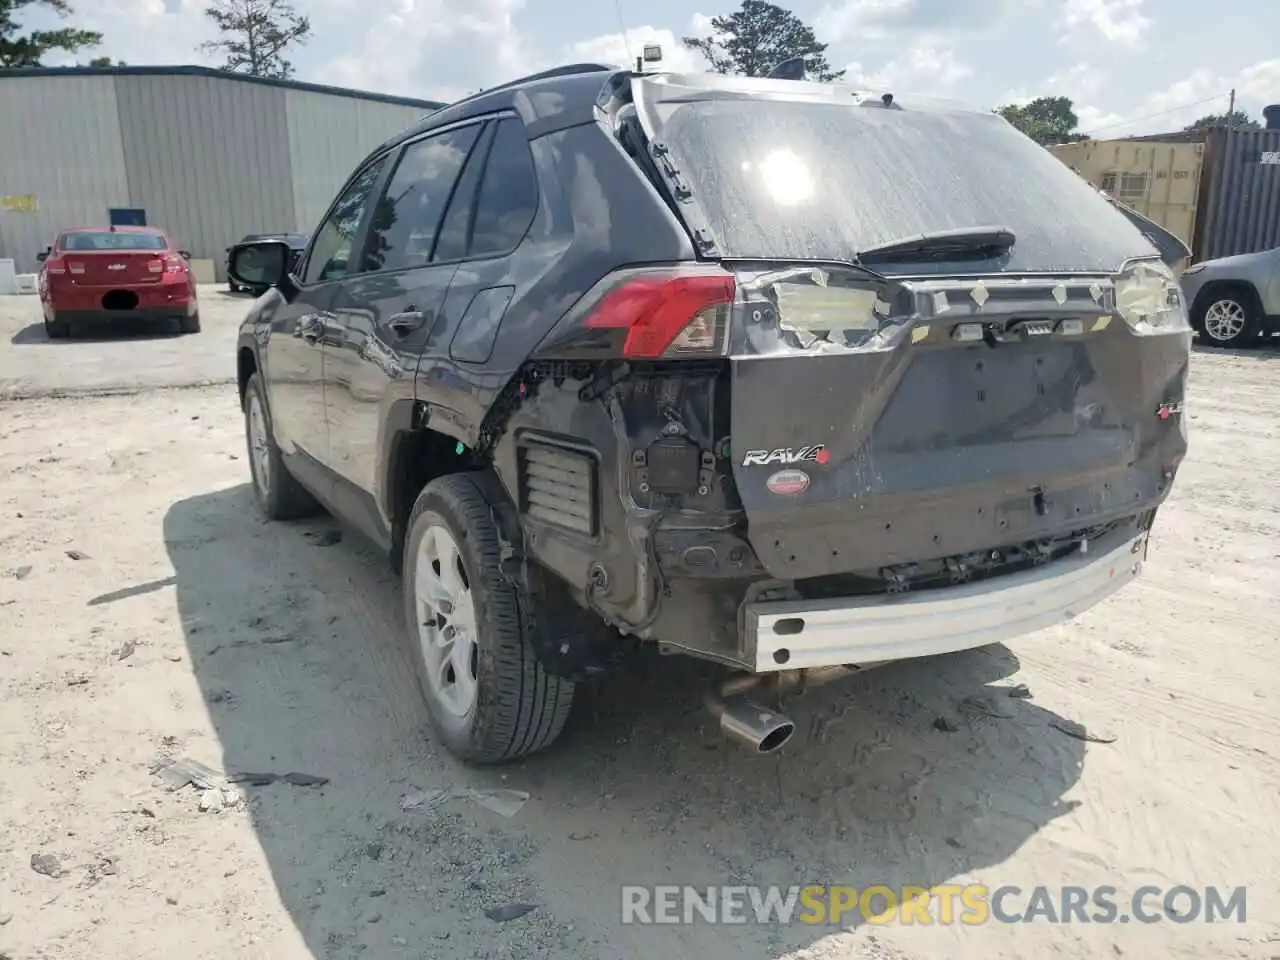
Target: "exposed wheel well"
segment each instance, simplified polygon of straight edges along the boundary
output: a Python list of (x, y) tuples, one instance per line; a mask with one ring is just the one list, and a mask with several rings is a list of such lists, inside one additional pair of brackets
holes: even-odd
[(252, 350), (247, 347), (241, 347), (237, 353), (237, 359), (238, 389), (241, 408), (243, 409), (249, 379), (257, 370), (256, 359)]
[(392, 446), (387, 474), (387, 503), (390, 508), (392, 532), (391, 563), (398, 574), (401, 570), (404, 539), (407, 531), (407, 521), (419, 494), (426, 485), (441, 476), (475, 469), (475, 463), (466, 450), (459, 452), (457, 440), (439, 432), (426, 428), (418, 430), (401, 432)]
[(1208, 307), (1216, 298), (1233, 292), (1242, 297), (1256, 312), (1260, 307), (1260, 299), (1255, 288), (1248, 281), (1216, 280), (1206, 284), (1197, 295), (1191, 311), (1192, 320), (1199, 323)]

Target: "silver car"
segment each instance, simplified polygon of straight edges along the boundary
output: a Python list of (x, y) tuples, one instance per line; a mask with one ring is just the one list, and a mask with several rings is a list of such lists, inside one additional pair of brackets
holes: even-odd
[(1193, 327), (1199, 332), (1201, 343), (1212, 346), (1244, 346), (1280, 330), (1280, 247), (1271, 250), (1204, 261), (1186, 268), (1181, 274), (1180, 283)]

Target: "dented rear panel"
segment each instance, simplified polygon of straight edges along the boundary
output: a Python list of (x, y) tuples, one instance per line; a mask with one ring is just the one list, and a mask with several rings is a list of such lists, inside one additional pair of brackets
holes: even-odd
[[(1181, 414), (1190, 340), (1179, 304), (1170, 305), (1168, 325), (1131, 323), (1129, 281), (1100, 277), (1020, 277), (876, 282), (846, 268), (740, 269), (740, 302), (735, 309), (732, 369), (732, 470), (752, 545), (764, 567), (777, 578), (796, 579), (886, 568), (1049, 540), (1137, 514), (1161, 502), (1187, 447)], [(1137, 269), (1162, 279), (1163, 266), (1142, 264)], [(997, 558), (974, 556), (975, 565)]]

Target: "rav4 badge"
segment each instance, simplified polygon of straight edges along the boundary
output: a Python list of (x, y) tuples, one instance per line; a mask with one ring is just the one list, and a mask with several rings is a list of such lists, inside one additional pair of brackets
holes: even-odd
[(742, 466), (761, 466), (775, 464), (789, 465), (799, 463), (815, 463), (823, 466), (830, 460), (830, 454), (822, 443), (796, 449), (788, 448), (780, 448), (772, 450), (748, 450), (742, 461)]
[(766, 482), (767, 489), (772, 493), (778, 495), (793, 495), (803, 492), (809, 485), (810, 481), (809, 477), (805, 472), (798, 470), (782, 470), (771, 475)]

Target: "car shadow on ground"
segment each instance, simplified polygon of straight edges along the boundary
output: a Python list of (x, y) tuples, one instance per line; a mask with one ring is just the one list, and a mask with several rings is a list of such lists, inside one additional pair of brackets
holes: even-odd
[[(931, 886), (1001, 864), (1044, 826), (1074, 807), (1062, 798), (1081, 775), (1084, 744), (1050, 727), (1058, 716), (1009, 692), (1017, 659), (1003, 646), (876, 669), (786, 705), (799, 732), (781, 754), (757, 758), (725, 743), (700, 705), (701, 694), (722, 672), (686, 658), (643, 657), (631, 671), (584, 690), (564, 739), (545, 754), (499, 769), (467, 769), (432, 744), (402, 638), (399, 583), (381, 556), (349, 530), (338, 535), (330, 517), (289, 524), (263, 524), (246, 485), (175, 502), (163, 522), (189, 658), (217, 732), (225, 771), (300, 772), (329, 778), (323, 787), (250, 787), (249, 815), (284, 905), (315, 957), (549, 957), (698, 955), (705, 960), (772, 955), (816, 942), (839, 926), (619, 927), (623, 884), (877, 884)], [(527, 790), (530, 800), (510, 820), (468, 801), (405, 808), (404, 798), (427, 788), (500, 788)], [(515, 900), (541, 904), (541, 919), (495, 923), (483, 911)], [(813, 728), (818, 716), (831, 718), (824, 737)]]
[(180, 336), (181, 332), (176, 323), (164, 321), (118, 319), (97, 324), (81, 325), (73, 330), (69, 338), (49, 339), (42, 322), (31, 324), (16, 332), (9, 341), (14, 345), (50, 344), (61, 345), (73, 345), (77, 343), (102, 343), (144, 339), (149, 340), (162, 339)]

